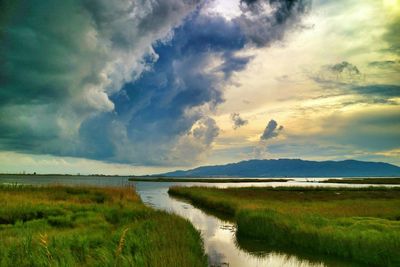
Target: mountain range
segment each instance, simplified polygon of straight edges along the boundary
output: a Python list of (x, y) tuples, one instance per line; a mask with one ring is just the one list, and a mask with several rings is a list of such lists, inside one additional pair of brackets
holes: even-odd
[(400, 176), (400, 167), (388, 163), (378, 162), (370, 162), (353, 160), (333, 161), (312, 161), (297, 159), (273, 159), (255, 160), (256, 159), (222, 165), (208, 166), (204, 166), (188, 170), (179, 170), (162, 174), (159, 176), (176, 177), (389, 177)]

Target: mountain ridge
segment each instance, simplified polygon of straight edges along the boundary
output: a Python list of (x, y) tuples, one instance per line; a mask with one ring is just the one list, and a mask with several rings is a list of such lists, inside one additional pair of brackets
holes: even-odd
[(383, 162), (376, 162), (352, 160), (353, 159), (338, 161), (314, 161), (298, 159), (252, 159), (229, 164), (202, 166), (192, 169), (186, 170), (180, 170), (159, 174), (159, 176), (176, 177), (241, 177), (381, 177), (389, 177), (400, 176), (400, 167), (395, 165)]

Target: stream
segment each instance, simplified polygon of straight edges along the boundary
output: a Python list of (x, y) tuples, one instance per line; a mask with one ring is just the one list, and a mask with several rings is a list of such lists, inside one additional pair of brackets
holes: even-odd
[[(157, 209), (159, 209), (174, 213), (190, 221), (196, 229), (200, 231), (204, 243), (204, 247), (209, 259), (209, 266), (250, 267), (259, 267), (263, 266), (274, 267), (294, 267), (347, 266), (357, 266), (356, 264), (330, 258), (320, 256), (289, 253), (263, 247), (262, 242), (254, 240), (243, 240), (237, 241), (235, 234), (236, 228), (235, 224), (220, 216), (215, 216), (210, 214), (195, 207), (189, 203), (179, 199), (174, 198), (168, 195), (168, 188), (173, 185), (188, 186), (196, 185), (207, 186), (230, 187), (257, 186), (275, 186), (290, 185), (287, 183), (219, 183), (215, 184), (197, 183), (170, 183), (148, 182), (135, 182), (136, 189), (145, 204)], [(296, 182), (294, 186), (311, 186), (310, 182)]]

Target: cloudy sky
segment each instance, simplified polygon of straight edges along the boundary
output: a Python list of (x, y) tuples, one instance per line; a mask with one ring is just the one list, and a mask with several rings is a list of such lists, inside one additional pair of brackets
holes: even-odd
[(351, 158), (400, 164), (400, 0), (171, 0), (68, 0), (62, 1), (4, 0), (0, 5), (0, 172), (140, 174), (154, 173), (209, 164), (219, 164), (254, 158), (298, 158), (314, 160), (339, 160)]

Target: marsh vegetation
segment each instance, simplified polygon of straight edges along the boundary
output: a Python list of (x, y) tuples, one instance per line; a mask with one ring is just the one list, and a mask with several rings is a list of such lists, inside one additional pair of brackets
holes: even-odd
[(45, 186), (37, 187), (33, 186), (1, 185), (0, 190), (0, 256), (0, 266), (207, 266), (207, 259), (204, 253), (200, 236), (190, 223), (178, 216), (154, 210), (144, 205), (132, 187), (109, 187), (105, 188), (87, 187)]
[(237, 222), (237, 238), (253, 238), (278, 249), (300, 249), (353, 260), (357, 262), (371, 266), (400, 266), (400, 188), (332, 188), (266, 187), (228, 188), (224, 189), (201, 187), (174, 187), (169, 190), (169, 194), (190, 200), (196, 206), (226, 214)]

